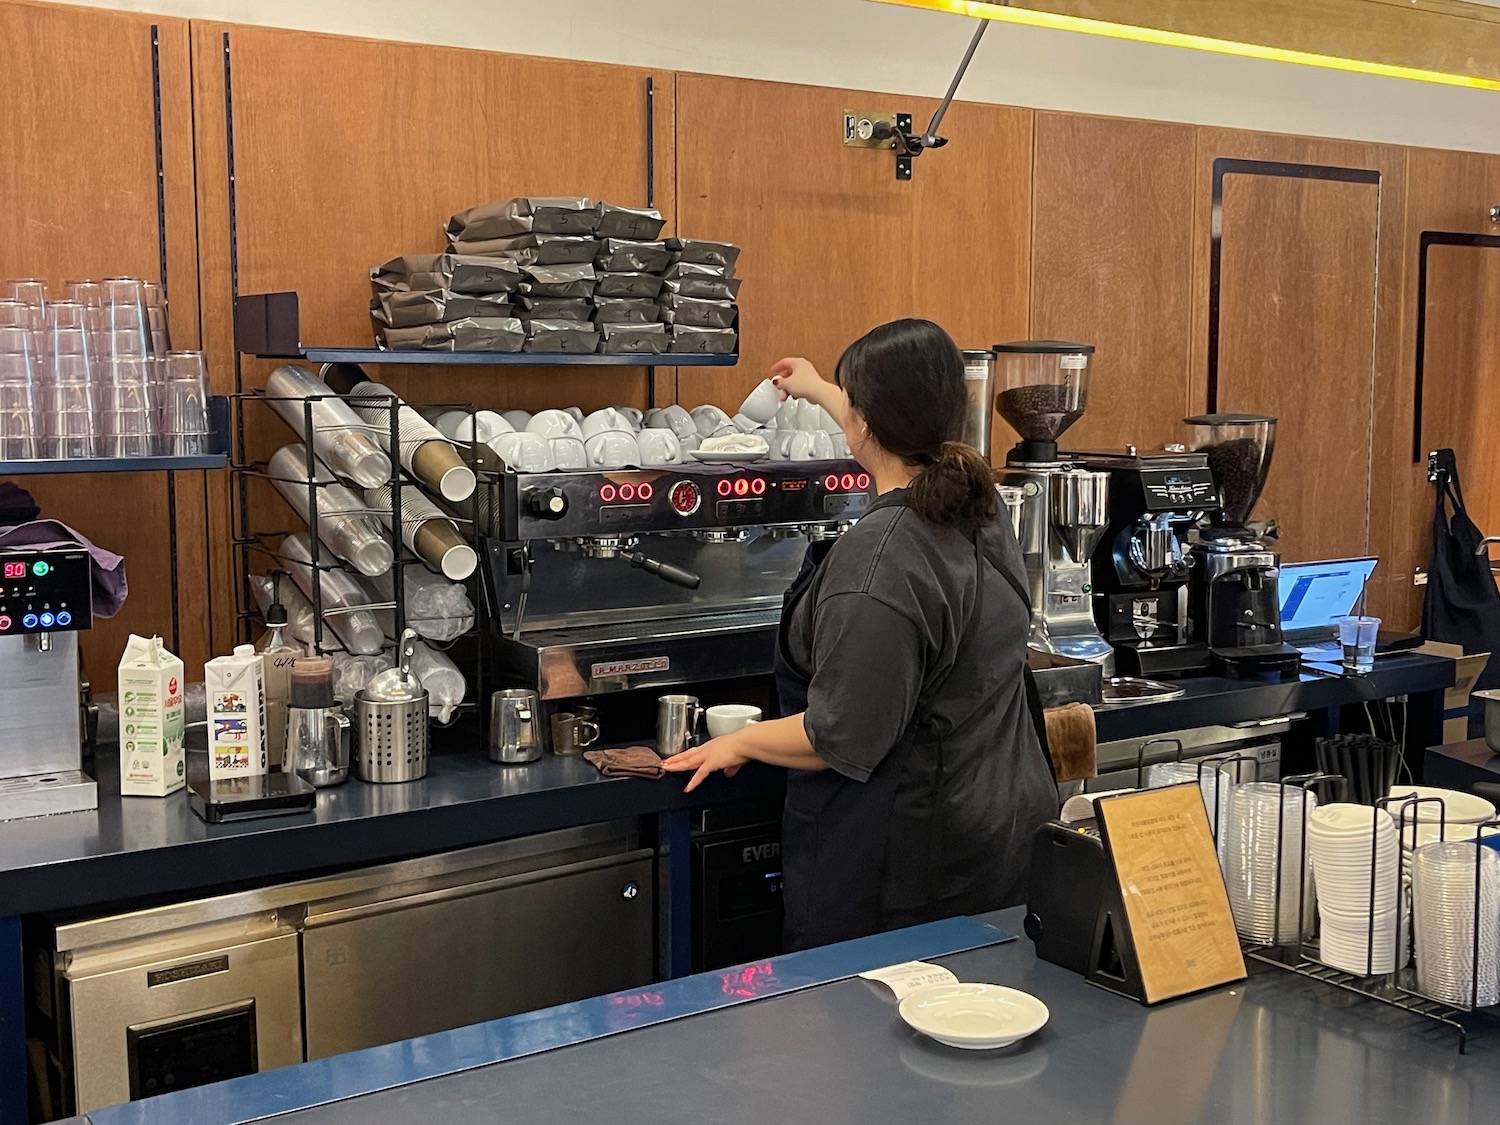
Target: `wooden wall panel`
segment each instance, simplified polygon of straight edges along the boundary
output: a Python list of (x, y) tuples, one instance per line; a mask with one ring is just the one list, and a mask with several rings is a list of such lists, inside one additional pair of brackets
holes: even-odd
[[(656, 205), (673, 214), (672, 75), (638, 69), (278, 30), (194, 22), (193, 33), (200, 144), (199, 206), (205, 233), (205, 335), (215, 355), (229, 362), (232, 348), (229, 224), (224, 105), (225, 35), (232, 87), (238, 282), (241, 294), (289, 289), (300, 293), (303, 343), (370, 343), (368, 267), (398, 254), (442, 249), (441, 225), (453, 211), (508, 196), (578, 194), (630, 205), (645, 204), (647, 185), (647, 78), (656, 81)], [(371, 371), (413, 402), (463, 401), (496, 408), (577, 405), (590, 409), (616, 403), (646, 406), (647, 380), (642, 368), (406, 368)], [(292, 437), (281, 423), (263, 416), (251, 426), (250, 452), (261, 458)], [(260, 386), (271, 365), (245, 361), (246, 386)], [(260, 529), (288, 518), (273, 499)]]
[[(0, 277), (43, 276), (59, 291), (65, 279), (124, 274), (161, 277), (152, 58), (153, 28), (158, 46), (162, 119), (163, 189), (170, 327), (175, 346), (194, 347), (198, 337), (197, 273), (187, 21), (84, 8), (0, 2), (0, 120), (7, 122), (7, 145), (0, 157)], [(98, 689), (111, 691), (118, 658), (129, 632), (172, 636), (171, 531), (167, 516), (169, 480), (159, 473), (15, 478), (36, 497), (45, 515), (64, 520), (100, 544), (125, 556), (131, 595), (119, 616), (97, 624), (83, 639), (86, 670)], [(202, 474), (188, 473), (176, 478), (181, 611), (180, 651), (191, 668), (207, 657), (206, 602), (212, 589), (207, 570)]]
[[(1429, 562), (1433, 493), (1425, 474), (1425, 452), (1455, 438), (1468, 502), (1482, 513), (1499, 512), (1490, 491), (1500, 480), (1500, 451), (1486, 425), (1490, 418), (1481, 410), (1464, 411), (1467, 399), (1483, 403), (1496, 369), (1496, 300), (1490, 250), (1433, 249), (1429, 274), (1428, 329), (1421, 450), (1414, 462), (1412, 448), (1420, 234), (1427, 231), (1488, 235), (1500, 234), (1487, 209), (1500, 201), (1500, 156), (1421, 149), (1409, 150), (1402, 268), (1407, 279), (1398, 378), (1388, 397), (1392, 422), (1388, 435), (1376, 437), (1377, 468), (1383, 466), (1388, 478), (1391, 572), (1402, 579), (1392, 590), (1391, 612), (1414, 623), (1419, 619), (1422, 592), (1410, 577)], [(1466, 440), (1464, 431), (1471, 427), (1486, 440)]]
[(1039, 112), (1036, 121), (1031, 337), (1085, 341), (1096, 344), (1088, 413), (1069, 431), (1064, 444), (1075, 449), (1117, 448), (1132, 443), (1144, 450), (1182, 439), (1181, 419), (1190, 411), (1189, 355), (1192, 330), (1191, 307), (1194, 130), (1188, 126)]
[(1224, 188), (1220, 324), (1220, 410), (1264, 411), (1281, 417), (1278, 448), (1267, 492), (1255, 515), (1281, 521), (1283, 557), (1289, 561), (1383, 551), (1391, 526), (1385, 498), (1390, 490), (1370, 452), (1390, 428), (1389, 411), (1372, 404), (1387, 402), (1400, 381), (1401, 264), (1404, 152), (1390, 146), (1199, 128), (1196, 176), (1193, 367), (1199, 406), (1207, 400), (1213, 165), (1218, 158), (1374, 171), (1379, 185), (1228, 174)]
[[(677, 117), (678, 223), (683, 235), (727, 239), (741, 245), (742, 360), (736, 369), (680, 369), (678, 399), (686, 406), (712, 401), (732, 410), (778, 357), (806, 355), (828, 376), (844, 346), (878, 323), (905, 316), (928, 317), (942, 324), (962, 347), (979, 347), (1025, 334), (1027, 323), (1031, 146), (1031, 112), (1007, 107), (955, 104), (943, 124), (952, 144), (917, 160), (913, 182), (896, 182), (891, 152), (842, 148), (839, 128), (844, 107), (898, 107), (924, 122), (933, 111), (931, 101), (698, 75), (679, 75)], [(774, 128), (724, 128), (730, 122), (776, 123)]]

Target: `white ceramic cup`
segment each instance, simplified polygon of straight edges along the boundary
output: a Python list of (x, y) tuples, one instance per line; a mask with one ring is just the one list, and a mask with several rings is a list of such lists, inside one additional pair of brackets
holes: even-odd
[(761, 709), (750, 705), (728, 704), (709, 707), (705, 713), (706, 725), (710, 735), (715, 738), (727, 735), (760, 721), (762, 714)]
[(578, 438), (566, 436), (551, 439), (550, 444), (556, 470), (569, 471), (585, 470), (589, 465), (584, 441)]
[(809, 461), (817, 459), (817, 451), (816, 436), (813, 432), (800, 431), (791, 435), (786, 447), (786, 459), (793, 461)]
[(765, 379), (754, 388), (741, 405), (739, 413), (753, 419), (758, 423), (765, 424), (775, 417), (781, 403), (781, 394), (770, 379)]
[(640, 449), (636, 437), (633, 433), (614, 431), (603, 431), (584, 441), (589, 465), (594, 468), (612, 469), (639, 466), (641, 459)]
[(779, 430), (794, 431), (798, 428), (798, 400), (788, 399), (781, 403), (774, 417), (775, 428)]
[(586, 440), (604, 432), (632, 432), (634, 428), (629, 418), (617, 409), (610, 407), (593, 412), (584, 418), (581, 425), (583, 437)]
[(699, 435), (696, 423), (687, 410), (679, 405), (675, 404), (652, 412), (652, 416), (648, 423), (652, 428), (663, 428), (671, 430), (681, 439)]
[(685, 437), (679, 436), (679, 442), (684, 458), (687, 454), (699, 450), (701, 445), (702, 440), (696, 432)]
[(646, 429), (635, 435), (642, 467), (652, 467), (676, 464), (682, 460), (682, 451), (680, 443), (675, 433), (667, 429)]
[(812, 439), (813, 460), (832, 460), (835, 456), (835, 446), (831, 436), (828, 432), (821, 430), (816, 430), (809, 435)]
[(551, 409), (539, 412), (532, 417), (526, 427), (526, 431), (546, 439), (565, 436), (582, 438), (583, 434), (577, 420), (573, 419), (569, 413), (563, 410)]
[(466, 442), (473, 442), (477, 431), (477, 441), (485, 444), (502, 434), (514, 432), (513, 428), (503, 416), (493, 411), (481, 410), (471, 415), (465, 411), (447, 411), (434, 420), (434, 425), (443, 435), (451, 440)]
[(798, 423), (798, 429), (810, 432), (824, 428), (824, 412), (821, 407), (810, 401), (803, 400), (798, 403), (797, 419)]
[(843, 432), (836, 432), (830, 435), (833, 446), (833, 456), (838, 459), (848, 459), (851, 455), (846, 436)]
[(613, 408), (628, 418), (633, 428), (637, 430), (642, 428), (644, 417), (643, 412), (639, 409), (632, 407), (618, 405)]
[(505, 461), (506, 465), (517, 472), (536, 473), (551, 471), (554, 466), (552, 447), (549, 440), (532, 432), (502, 434), (487, 444)]
[(748, 434), (752, 433), (761, 428), (761, 423), (754, 419), (741, 413), (734, 416), (732, 420), (734, 425), (739, 432)]
[(794, 430), (785, 430), (777, 429), (768, 441), (772, 460), (784, 461), (790, 459), (790, 453), (792, 442), (800, 435)]
[(532, 418), (532, 413), (522, 410), (509, 410), (502, 413), (503, 418), (515, 432), (525, 431)]
[(715, 405), (705, 404), (691, 410), (691, 416), (695, 423), (698, 434), (702, 437), (714, 436), (734, 429), (733, 422), (727, 413)]
[(565, 413), (569, 414), (573, 419), (581, 425), (585, 415), (584, 411), (580, 408), (576, 406), (570, 406), (563, 409)]

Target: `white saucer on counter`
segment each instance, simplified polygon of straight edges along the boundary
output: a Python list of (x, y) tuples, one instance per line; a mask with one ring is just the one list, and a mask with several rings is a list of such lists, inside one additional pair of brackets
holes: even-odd
[(1050, 1014), (1045, 1004), (1034, 996), (1010, 987), (977, 983), (938, 983), (919, 988), (901, 1000), (898, 1010), (901, 1017), (912, 1028), (946, 1045), (966, 1050), (991, 1050), (1009, 1046), (1032, 1035), (1046, 1024)]

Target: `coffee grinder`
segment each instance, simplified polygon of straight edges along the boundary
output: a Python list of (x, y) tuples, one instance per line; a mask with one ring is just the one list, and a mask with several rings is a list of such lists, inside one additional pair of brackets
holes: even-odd
[(1274, 452), (1276, 419), (1265, 415), (1224, 413), (1187, 418), (1191, 448), (1204, 456), (1219, 491), (1220, 507), (1206, 527), (1201, 528), (1192, 550), (1197, 563), (1191, 584), (1190, 607), (1196, 637), (1207, 644), (1216, 667), (1230, 675), (1254, 676), (1269, 672), (1295, 672), (1302, 662), (1299, 651), (1283, 642), (1278, 585), (1279, 555), (1247, 524), (1266, 481)]
[(1057, 439), (1085, 413), (1092, 345), (1057, 341), (1023, 341), (995, 345), (997, 410), (1022, 439), (1009, 453), (1001, 483), (1022, 490), (1018, 534), (1027, 569), (1033, 608), (1029, 645), (1040, 650), (1103, 664), (1106, 676), (1114, 673), (1113, 649), (1100, 633), (1092, 609), (1091, 556), (1108, 523), (1109, 474), (1079, 467), (1058, 454)]
[(1190, 636), (1189, 579), (1197, 560), (1187, 542), (1190, 529), (1205, 514), (1220, 508), (1215, 483), (1205, 454), (1175, 450), (1141, 453), (1132, 445), (1122, 453), (1076, 453), (1078, 465), (1109, 474), (1109, 523), (1092, 558), (1095, 618), (1115, 652), (1117, 668), (1122, 675), (1156, 677), (1206, 669), (1211, 664), (1207, 644)]

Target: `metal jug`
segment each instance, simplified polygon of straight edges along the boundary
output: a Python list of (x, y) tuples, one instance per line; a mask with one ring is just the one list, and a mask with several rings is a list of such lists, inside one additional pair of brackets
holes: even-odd
[(490, 704), (489, 756), (492, 761), (510, 764), (531, 762), (540, 758), (545, 751), (546, 729), (541, 716), (540, 700), (537, 692), (523, 689), (506, 689), (492, 694)]
[(339, 706), (314, 708), (288, 707), (285, 761), (290, 762), (296, 774), (314, 787), (338, 786), (347, 780), (350, 766), (351, 732), (350, 721)]
[(661, 696), (659, 702), (657, 729), (657, 753), (664, 758), (677, 754), (697, 744), (697, 729), (703, 715), (703, 710), (696, 696), (673, 694)]

